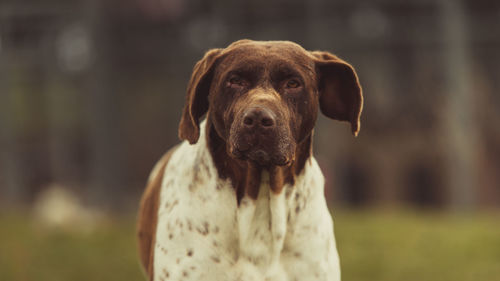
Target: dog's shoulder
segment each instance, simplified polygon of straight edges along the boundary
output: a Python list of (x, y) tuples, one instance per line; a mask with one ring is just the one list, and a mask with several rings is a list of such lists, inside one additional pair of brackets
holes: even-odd
[(157, 213), (161, 187), (164, 176), (164, 171), (173, 153), (178, 149), (177, 145), (165, 153), (162, 157), (156, 164), (151, 172), (144, 192), (140, 201), (137, 224), (138, 245), (141, 263), (147, 275), (150, 276), (153, 271), (153, 248), (155, 241), (155, 237), (157, 222)]

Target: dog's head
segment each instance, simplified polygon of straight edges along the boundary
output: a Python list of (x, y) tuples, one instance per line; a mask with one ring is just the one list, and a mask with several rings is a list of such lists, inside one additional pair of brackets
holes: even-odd
[(357, 135), (360, 125), (359, 120), (363, 102), (362, 92), (354, 69), (346, 62), (327, 52), (307, 51), (295, 43), (282, 41), (263, 42), (247, 40), (240, 40), (223, 49), (214, 49), (207, 52), (202, 60), (196, 64), (188, 87), (186, 101), (179, 129), (179, 136), (192, 144), (197, 142), (199, 135), (199, 120), (208, 111), (208, 120), (220, 138), (225, 141), (227, 154), (236, 159), (248, 160), (262, 167), (289, 165), (295, 160), (297, 146), (311, 135), (317, 117), (318, 107), (324, 115), (333, 119), (350, 122), (353, 134)]

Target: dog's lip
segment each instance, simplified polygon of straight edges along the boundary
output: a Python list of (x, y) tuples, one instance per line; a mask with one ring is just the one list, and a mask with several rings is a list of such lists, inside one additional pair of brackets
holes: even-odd
[(229, 153), (233, 157), (237, 159), (244, 160), (245, 157), (246, 159), (244, 151), (241, 150), (237, 148), (233, 147), (231, 147)]
[(266, 167), (269, 166), (288, 166), (292, 163), (292, 159), (283, 155), (271, 155), (263, 149), (256, 149), (254, 150), (250, 149), (242, 150), (233, 146), (230, 150), (230, 155), (235, 158), (243, 161), (248, 160), (253, 162), (260, 166)]
[(271, 164), (272, 160), (271, 156), (265, 151), (261, 149), (255, 149), (257, 150), (250, 151), (248, 154), (248, 158), (253, 161), (262, 166), (268, 166)]

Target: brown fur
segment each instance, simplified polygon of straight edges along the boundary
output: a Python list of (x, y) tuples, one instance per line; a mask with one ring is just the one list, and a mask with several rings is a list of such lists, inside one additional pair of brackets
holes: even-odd
[(175, 147), (167, 152), (159, 161), (157, 165), (159, 165), (159, 169), (157, 173), (148, 184), (144, 192), (140, 204), (137, 225), (138, 244), (140, 260), (143, 267), (149, 280), (153, 280), (153, 268), (154, 248), (157, 223), (157, 215), (161, 186), (163, 180), (164, 174), (163, 172), (175, 148)]
[[(225, 49), (210, 50), (196, 65), (188, 88), (185, 106), (179, 128), (179, 137), (195, 144), (199, 136), (199, 120), (207, 112), (207, 129), (208, 143), (217, 169), (221, 178), (230, 178), (236, 191), (238, 201), (246, 194), (253, 198), (257, 196), (260, 183), (260, 174), (264, 168), (269, 171), (273, 191), (279, 193), (285, 183), (293, 184), (295, 176), (301, 171), (312, 152), (312, 130), (316, 119), (318, 108), (327, 116), (333, 119), (350, 122), (353, 134), (357, 135), (359, 131), (359, 122), (363, 101), (361, 88), (355, 71), (349, 64), (330, 53), (316, 51), (310, 52), (291, 42), (260, 42), (248, 40), (241, 40), (232, 44)], [(287, 161), (274, 160), (274, 165), (260, 166), (244, 157), (237, 157), (234, 152), (239, 140), (234, 135), (231, 125), (239, 122), (244, 109), (252, 104), (269, 108), (277, 115), (279, 124), (273, 133), (278, 137), (267, 139), (263, 146), (269, 148), (270, 152), (278, 155), (272, 159), (286, 159)], [(302, 88), (286, 90), (279, 84), (290, 76), (297, 76), (303, 79)], [(234, 73), (244, 78), (237, 90), (227, 86), (228, 79)], [(261, 94), (278, 97), (265, 100), (258, 98)], [(278, 139), (281, 145), (275, 144)]]

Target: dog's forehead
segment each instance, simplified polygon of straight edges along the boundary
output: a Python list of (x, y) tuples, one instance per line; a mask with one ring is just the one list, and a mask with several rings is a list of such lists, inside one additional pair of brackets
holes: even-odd
[(314, 66), (314, 62), (309, 53), (299, 45), (292, 42), (284, 41), (245, 41), (240, 43), (238, 42), (232, 44), (224, 50), (224, 58), (221, 66), (229, 67), (231, 66), (236, 67), (246, 65), (258, 65), (264, 67), (269, 67), (279, 65), (293, 67), (299, 67), (309, 71), (313, 70)]
[(228, 46), (225, 50), (251, 50), (256, 51), (277, 52), (294, 52), (298, 53), (305, 54), (307, 51), (297, 44), (289, 41), (256, 41), (245, 40), (241, 41), (238, 41)]

